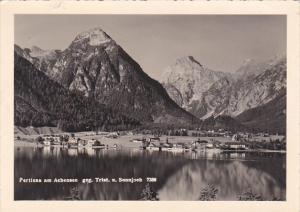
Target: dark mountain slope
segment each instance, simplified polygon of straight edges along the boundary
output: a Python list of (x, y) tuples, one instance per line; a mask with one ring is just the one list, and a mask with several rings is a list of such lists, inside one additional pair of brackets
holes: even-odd
[(286, 131), (286, 91), (284, 88), (277, 97), (271, 101), (261, 106), (247, 110), (236, 117), (237, 121), (238, 120), (248, 127), (256, 131), (264, 131), (272, 133), (277, 133), (284, 134)]
[(121, 129), (133, 127), (139, 124), (139, 122), (133, 119), (120, 114), (109, 109), (92, 98), (82, 96), (75, 91), (71, 92), (56, 82), (50, 79), (42, 72), (38, 70), (27, 60), (15, 53), (14, 57), (15, 61), (14, 73), (15, 111), (15, 125), (26, 126), (30, 125), (37, 126), (59, 126), (62, 130), (69, 131), (78, 131), (102, 128), (110, 130)]
[(212, 116), (204, 120), (202, 124), (201, 129), (209, 130), (212, 129), (216, 130), (221, 129), (233, 131), (233, 132), (238, 131), (243, 131), (248, 129), (245, 126), (235, 119), (229, 116), (223, 115), (219, 115), (221, 116), (214, 117)]

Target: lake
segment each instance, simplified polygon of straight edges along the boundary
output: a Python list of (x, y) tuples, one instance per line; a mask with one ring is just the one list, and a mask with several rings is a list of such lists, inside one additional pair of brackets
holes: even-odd
[[(143, 151), (136, 149), (107, 150), (103, 149), (70, 149), (58, 147), (30, 147), (15, 147), (14, 175), (15, 179), (14, 196), (15, 200), (139, 200), (145, 196), (145, 192), (152, 192), (160, 200), (285, 200), (286, 196), (286, 155), (281, 153), (235, 153), (224, 153), (209, 151), (196, 153), (192, 152), (179, 153), (150, 151)], [(50, 179), (46, 182), (20, 182), (20, 178), (27, 179)], [(54, 179), (77, 179), (79, 182), (54, 182)], [(119, 182), (119, 178), (128, 179), (133, 178), (140, 182)], [(110, 182), (96, 182), (96, 178), (107, 178)], [(84, 184), (81, 179), (88, 179), (93, 181), (86, 180)]]

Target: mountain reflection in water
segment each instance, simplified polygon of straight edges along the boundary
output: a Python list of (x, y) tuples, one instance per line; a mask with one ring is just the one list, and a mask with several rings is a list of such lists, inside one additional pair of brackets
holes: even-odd
[(200, 196), (200, 191), (208, 185), (214, 185), (214, 187), (218, 189), (217, 200), (237, 200), (238, 196), (250, 189), (255, 193), (260, 195), (265, 198), (272, 200), (272, 197), (276, 197), (281, 199), (285, 199), (285, 191), (274, 177), (262, 170), (251, 167), (251, 164), (248, 164), (242, 161), (233, 161), (229, 163), (226, 161), (218, 161), (218, 164), (214, 161), (202, 161), (197, 163), (190, 163), (185, 165), (169, 178), (163, 187), (158, 192), (161, 200), (198, 200)]
[[(17, 147), (15, 151), (15, 200), (63, 200), (71, 194), (72, 189), (76, 188), (79, 200), (138, 200), (146, 183), (146, 177), (157, 177), (157, 183), (150, 183), (151, 188), (157, 192), (160, 200), (199, 200), (200, 191), (210, 183), (218, 189), (217, 200), (237, 200), (237, 196), (250, 189), (255, 193), (261, 195), (264, 200), (271, 200), (275, 197), (285, 201), (285, 155), (273, 153), (234, 153), (228, 154), (212, 152), (189, 153), (153, 152), (130, 149), (114, 150), (74, 149), (66, 149), (55, 147), (38, 148), (34, 147)], [(18, 183), (19, 177), (28, 178), (75, 178), (79, 179), (101, 177), (116, 178), (120, 177), (127, 178), (143, 178), (143, 183), (93, 183), (89, 184), (79, 183)]]

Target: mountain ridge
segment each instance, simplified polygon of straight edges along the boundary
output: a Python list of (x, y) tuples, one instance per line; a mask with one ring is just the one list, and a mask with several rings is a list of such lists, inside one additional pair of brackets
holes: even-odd
[(191, 56), (187, 56), (178, 59), (171, 65), (166, 68), (163, 73), (160, 81), (167, 91), (172, 99), (180, 106), (187, 109), (193, 100), (197, 100), (201, 99), (203, 92), (207, 90), (214, 82), (228, 75), (227, 73), (213, 71), (204, 66), (193, 57)]
[[(47, 77), (60, 85), (66, 90), (96, 101), (119, 114), (125, 114), (129, 117), (145, 123), (156, 123), (171, 124), (175, 123), (187, 125), (202, 124), (200, 119), (205, 120), (211, 117), (230, 116), (243, 124), (250, 124), (242, 119), (245, 115), (240, 115), (249, 110), (254, 111), (260, 107), (278, 99), (281, 92), (286, 89), (286, 58), (278, 56), (267, 61), (259, 62), (252, 60), (247, 60), (233, 73), (227, 73), (212, 70), (196, 60), (193, 56), (189, 55), (178, 59), (164, 70), (160, 82), (150, 77), (141, 67), (116, 41), (101, 28), (97, 27), (77, 34), (65, 50), (44, 50), (36, 46), (23, 49), (15, 44), (15, 53), (31, 63), (35, 69), (44, 73)], [(16, 97), (16, 103), (21, 112), (21, 107), (36, 114), (35, 107), (40, 108), (38, 100), (35, 105), (28, 104), (24, 98)], [(44, 113), (45, 119), (51, 114)], [(276, 108), (282, 110), (282, 107)]]
[[(105, 105), (113, 110), (137, 119), (143, 122), (164, 123), (170, 123), (177, 122), (181, 124), (191, 124), (199, 122), (198, 119), (178, 106), (169, 96), (161, 84), (147, 75), (136, 61), (132, 58), (108, 35), (101, 28), (95, 28), (85, 32), (79, 33), (66, 49), (62, 51), (57, 51), (57, 56), (54, 61), (45, 61), (39, 57), (26, 58), (38, 69), (45, 73), (51, 79), (57, 82), (65, 88), (69, 90), (78, 92), (82, 95), (92, 98)], [(41, 66), (44, 61), (46, 65)]]
[[(201, 119), (205, 120), (210, 117), (217, 117), (221, 115), (230, 116), (234, 118), (246, 111), (264, 105), (280, 96), (281, 91), (286, 89), (286, 57), (277, 56), (264, 62), (256, 62), (253, 60), (248, 60), (233, 74), (222, 75), (221, 77), (209, 78), (209, 76), (199, 74), (209, 69), (203, 69), (199, 62), (196, 63), (188, 59), (179, 59), (164, 72), (161, 82), (169, 94), (171, 98), (189, 112)], [(212, 70), (209, 70), (213, 75), (219, 73)], [(277, 127), (278, 131), (283, 132), (282, 128)], [(190, 63), (185, 64), (186, 60)]]

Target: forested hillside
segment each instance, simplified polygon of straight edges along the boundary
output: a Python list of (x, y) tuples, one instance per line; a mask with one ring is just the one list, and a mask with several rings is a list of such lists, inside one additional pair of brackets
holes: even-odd
[(85, 97), (77, 91), (70, 91), (61, 86), (60, 84), (50, 79), (42, 72), (38, 70), (28, 61), (15, 53), (14, 57), (15, 59), (14, 77), (15, 103), (15, 125), (24, 126), (28, 126), (29, 125), (37, 127), (42, 126), (57, 126), (65, 131), (73, 131), (90, 130), (103, 129), (107, 130), (126, 129), (139, 125), (139, 122), (134, 119), (121, 114), (115, 113), (92, 98)]

